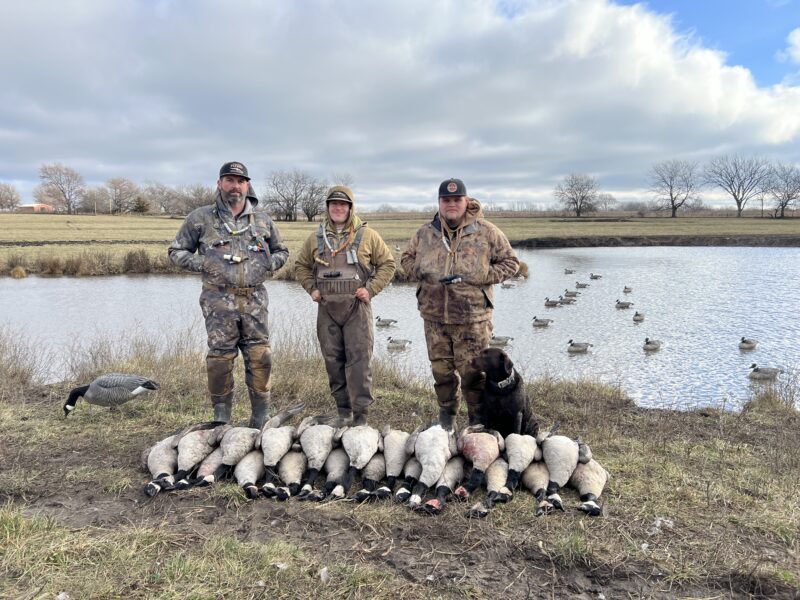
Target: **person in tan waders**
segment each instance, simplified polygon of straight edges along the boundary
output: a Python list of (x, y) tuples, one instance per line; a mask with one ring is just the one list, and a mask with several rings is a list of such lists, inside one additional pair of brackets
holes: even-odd
[(428, 355), (431, 365), (439, 408), (440, 425), (452, 430), (463, 392), (471, 425), (476, 419), (476, 411), (485, 376), (470, 367), (470, 360), (487, 346), (491, 337), (493, 302), (492, 286), (514, 275), (519, 267), (519, 262), (506, 237), (496, 226), (484, 219), (480, 202), (467, 196), (466, 186), (459, 178), (442, 181), (439, 187), (438, 211), (431, 222), (424, 225), (417, 231), (402, 254), (401, 265), (410, 278), (419, 282), (417, 289), (418, 309), (423, 319)]
[(393, 255), (381, 237), (355, 214), (354, 194), (347, 186), (333, 186), (328, 192), (326, 200), (327, 212), (317, 231), (307, 239), (295, 262), (295, 277), (318, 305), (317, 322), (317, 333), (329, 380), (330, 388), (340, 417), (351, 420), (354, 425), (366, 424), (368, 407), (372, 402), (370, 362), (373, 350), (373, 320), (370, 301), (392, 280), (396, 268)]

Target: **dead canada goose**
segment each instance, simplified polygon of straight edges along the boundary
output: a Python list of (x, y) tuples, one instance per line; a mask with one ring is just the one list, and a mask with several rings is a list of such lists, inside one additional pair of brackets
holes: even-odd
[(758, 367), (756, 363), (753, 363), (750, 368), (749, 378), (755, 380), (772, 380), (776, 379), (778, 375), (783, 373), (783, 370), (779, 368), (763, 367)]
[[(486, 470), (500, 455), (505, 447), (505, 441), (498, 432), (485, 429), (482, 424), (465, 428), (458, 437), (457, 444), (457, 449), (472, 465), (472, 470), (468, 481), (455, 490), (455, 495), (464, 500), (468, 499), (483, 482)], [(502, 484), (506, 482), (504, 476)]]
[(746, 350), (751, 350), (756, 348), (758, 341), (751, 338), (742, 337), (738, 345), (739, 349)]
[(550, 323), (554, 322), (553, 321), (552, 319), (540, 319), (535, 316), (534, 316), (532, 320), (532, 323), (533, 327), (548, 327)]
[(615, 308), (620, 309), (626, 309), (631, 307), (635, 303), (626, 301), (621, 301), (617, 299), (615, 304)]
[(144, 376), (114, 373), (99, 376), (88, 385), (76, 387), (72, 389), (63, 408), (66, 418), (75, 407), (78, 399), (82, 397), (90, 404), (106, 407), (114, 408), (123, 404), (134, 398), (138, 395), (147, 391), (159, 389), (159, 384)]
[(644, 313), (643, 313), (638, 312), (638, 311), (634, 313), (633, 317), (633, 321), (639, 323), (637, 322), (642, 322), (646, 319)]
[(584, 342), (574, 342), (571, 338), (568, 343), (567, 351), (571, 353), (582, 353), (587, 352), (590, 347), (593, 347), (593, 344)]
[(494, 506), (495, 503), (503, 503), (507, 502), (511, 499), (512, 495), (511, 491), (505, 485), (508, 473), (508, 463), (500, 456), (487, 468), (485, 474), (487, 494), (484, 499), (476, 503), (468, 510), (467, 515), (470, 518), (485, 518)]
[(376, 318), (376, 326), (381, 327), (388, 327), (393, 325), (397, 323), (397, 320), (389, 318), (382, 318), (378, 315)]
[(646, 337), (644, 342), (643, 349), (650, 352), (659, 350), (662, 345), (662, 341), (658, 340), (653, 340), (647, 337)]

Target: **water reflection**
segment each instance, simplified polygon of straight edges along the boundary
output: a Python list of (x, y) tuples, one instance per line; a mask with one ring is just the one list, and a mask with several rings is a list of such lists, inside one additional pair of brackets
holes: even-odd
[[(598, 248), (519, 251), (520, 258), (528, 263), (533, 277), (510, 288), (495, 287), (495, 335), (514, 337), (506, 348), (525, 377), (593, 378), (620, 386), (642, 405), (680, 407), (699, 405), (739, 407), (753, 384), (747, 377), (750, 363), (785, 369), (785, 379), (800, 362), (800, 325), (794, 308), (800, 293), (800, 248), (762, 248), (651, 247), (647, 248)], [(134, 330), (144, 335), (188, 329), (193, 325), (198, 332), (197, 344), (205, 344), (198, 301), (201, 285), (196, 277), (141, 276), (137, 277), (0, 279), (0, 320), (53, 348), (57, 357), (50, 377), (59, 378), (77, 340), (116, 336), (124, 346), (124, 335)], [(417, 313), (414, 286), (392, 285), (374, 299), (373, 314), (397, 322), (375, 329), (375, 354), (430, 381), (422, 321)], [(269, 282), (271, 326), (276, 347), (302, 340), (313, 340), (316, 306), (296, 283)], [(556, 298), (575, 289), (576, 281), (588, 283), (574, 304), (545, 307), (545, 297)], [(585, 353), (567, 352), (569, 340), (593, 344)], [(663, 341), (659, 352), (646, 352), (643, 348), (645, 337)], [(755, 350), (738, 350), (741, 336), (760, 340)], [(409, 340), (407, 348), (389, 347), (389, 338)], [(533, 327), (533, 317), (553, 320), (545, 327)], [(616, 308), (617, 299), (634, 303), (629, 309)], [(647, 315), (642, 323), (632, 320), (636, 311)], [(590, 279), (590, 273), (603, 275), (600, 279)]]

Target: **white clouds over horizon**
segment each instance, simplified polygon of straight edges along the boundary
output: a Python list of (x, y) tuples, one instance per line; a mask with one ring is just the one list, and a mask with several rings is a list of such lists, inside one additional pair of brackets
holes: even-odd
[[(676, 34), (669, 19), (639, 5), (621, 7), (605, 0), (502, 2), (409, 0), (404, 3), (312, 0), (297, 3), (135, 2), (102, 3), (71, 0), (60, 3), (30, 2), (9, 5), (0, 28), (0, 65), (5, 76), (0, 96), (0, 180), (35, 182), (38, 165), (57, 160), (74, 167), (95, 183), (116, 176), (170, 183), (213, 182), (220, 163), (234, 158), (245, 162), (259, 183), (274, 169), (301, 168), (323, 178), (337, 171), (353, 174), (358, 191), (373, 203), (430, 203), (441, 178), (462, 176), (474, 196), (491, 201), (548, 201), (554, 184), (570, 171), (595, 174), (604, 188), (625, 195), (644, 188), (644, 176), (652, 163), (671, 158), (704, 159), (723, 152), (755, 153), (795, 161), (800, 145), (800, 85), (758, 87), (748, 69), (726, 64), (726, 56)], [(786, 51), (800, 53), (799, 32)]]

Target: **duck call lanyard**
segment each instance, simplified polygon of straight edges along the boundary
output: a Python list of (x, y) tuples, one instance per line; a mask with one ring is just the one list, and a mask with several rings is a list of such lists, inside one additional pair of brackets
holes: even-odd
[(445, 273), (450, 273), (454, 265), (456, 253), (462, 239), (463, 227), (459, 227), (454, 231), (451, 230), (443, 220), (441, 220), (441, 236), (442, 242), (447, 250), (448, 254), (445, 267)]

